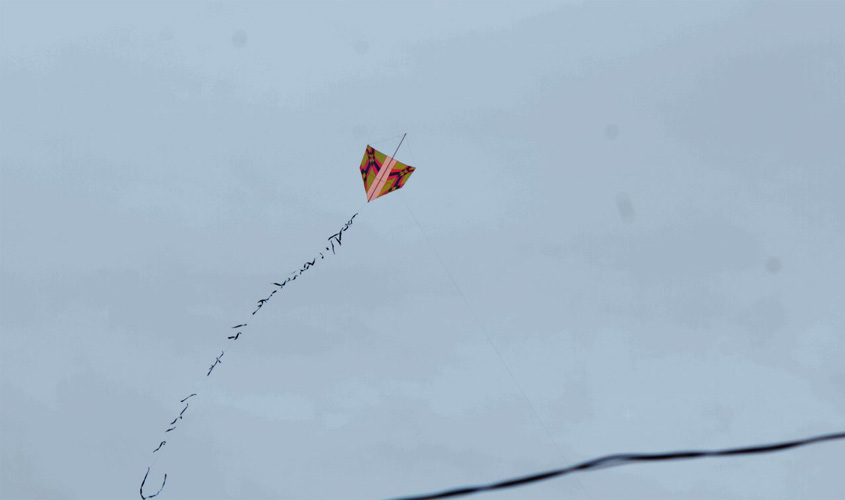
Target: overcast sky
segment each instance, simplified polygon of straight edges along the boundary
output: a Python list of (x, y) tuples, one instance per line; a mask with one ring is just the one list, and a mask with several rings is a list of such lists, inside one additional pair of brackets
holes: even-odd
[[(640, 2), (200, 3), (34, 2), (0, 4), (0, 316), (0, 496), (4, 499), (132, 499), (160, 440), (168, 438), (148, 482), (151, 492), (167, 472), (164, 499), (380, 498), (441, 490), (545, 470), (609, 453), (724, 447), (790, 439), (845, 429), (845, 262), (845, 55), (845, 3)], [(842, 498), (842, 443), (831, 443), (767, 456), (630, 466), (563, 478), (481, 497), (594, 499)], [(367, 143), (391, 154), (403, 132), (409, 133), (397, 158), (418, 168), (404, 189), (367, 205), (358, 167)], [(325, 240), (360, 209), (337, 254), (320, 262), (251, 317), (255, 302), (324, 247)], [(178, 400), (199, 391), (175, 432), (163, 432), (183, 407)], [(250, 327), (235, 344), (225, 338), (243, 321)], [(228, 350), (210, 378), (205, 372), (223, 347)]]

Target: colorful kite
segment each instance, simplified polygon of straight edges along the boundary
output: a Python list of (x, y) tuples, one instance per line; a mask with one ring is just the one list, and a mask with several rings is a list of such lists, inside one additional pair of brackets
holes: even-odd
[[(383, 195), (401, 188), (415, 169), (394, 159), (399, 146), (391, 158), (368, 145), (361, 166), (361, 171), (367, 191), (368, 202)], [(318, 257), (314, 255), (302, 265), (302, 267), (288, 274), (287, 278), (273, 283), (276, 288), (259, 300), (251, 314), (253, 317), (275, 295), (317, 263)], [(358, 213), (355, 213), (337, 232), (329, 237), (323, 245), (323, 251), (319, 251), (319, 260), (324, 260), (331, 250), (332, 256), (341, 245), (343, 233), (349, 229)], [(178, 432), (177, 423), (183, 419), (189, 406), (186, 400), (194, 396), (199, 397), (198, 390), (180, 401), (186, 405), (181, 411), (169, 424), (164, 432), (169, 437)], [(167, 480), (167, 474), (164, 475), (161, 485), (155, 493), (145, 494), (144, 487), (152, 466), (148, 468), (142, 480), (139, 492), (142, 500), (154, 498), (162, 492)], [(226, 336), (225, 346), (237, 340), (246, 332), (247, 323), (243, 322), (230, 328), (238, 330), (236, 334)], [(221, 363), (226, 351), (222, 350), (207, 370), (206, 377), (210, 377), (216, 366)], [(159, 444), (153, 451), (156, 461), (167, 441), (161, 440)], [(398, 145), (404, 141), (404, 134)]]
[(366, 192), (368, 202), (389, 193), (402, 188), (415, 169), (379, 151), (368, 145), (361, 163), (360, 169)]

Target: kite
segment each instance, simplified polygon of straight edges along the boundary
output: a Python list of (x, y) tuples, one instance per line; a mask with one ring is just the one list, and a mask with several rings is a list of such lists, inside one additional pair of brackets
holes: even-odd
[(398, 161), (393, 157), (388, 156), (368, 145), (361, 163), (360, 169), (367, 197), (368, 202), (402, 188), (415, 170), (415, 168)]
[[(361, 172), (367, 192), (367, 201), (369, 202), (379, 197), (402, 188), (415, 168), (396, 160), (396, 154), (405, 138), (404, 134), (393, 155), (388, 156), (367, 145), (361, 165)], [(269, 303), (273, 296), (308, 270), (316, 265), (318, 258), (314, 256), (306, 261), (300, 268), (288, 274), (288, 278), (272, 283), (279, 289), (274, 289), (267, 295), (257, 301), (257, 306), (251, 313), (252, 317), (264, 306)], [(327, 238), (328, 246), (324, 246), (326, 252), (336, 253), (336, 248), (341, 246), (343, 233), (349, 229), (358, 213), (355, 213), (336, 233)], [(198, 396), (201, 391), (197, 390), (179, 402), (186, 405), (170, 423), (164, 433), (177, 432), (177, 422), (182, 421), (188, 406), (187, 399)], [(158, 491), (152, 494), (145, 494), (144, 488), (152, 463), (144, 475), (139, 492), (142, 500), (156, 497), (163, 491), (167, 477), (166, 473)], [(238, 330), (236, 334), (227, 336), (225, 340), (232, 341), (237, 340), (246, 329), (247, 323), (243, 322), (229, 328)], [(221, 352), (207, 370), (206, 377), (210, 377), (218, 364), (222, 364), (222, 358), (225, 351)], [(160, 452), (166, 443), (163, 439), (153, 453)], [(325, 260), (325, 255), (321, 250), (319, 260)]]

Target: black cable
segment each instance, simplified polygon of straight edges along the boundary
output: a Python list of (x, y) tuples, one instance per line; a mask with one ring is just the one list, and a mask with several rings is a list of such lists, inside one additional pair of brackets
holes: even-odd
[(462, 487), (431, 494), (397, 498), (393, 500), (426, 500), (462, 496), (483, 492), (514, 487), (549, 479), (575, 472), (621, 465), (629, 463), (646, 461), (678, 460), (710, 457), (765, 453), (773, 452), (832, 440), (845, 439), (845, 432), (823, 435), (793, 441), (731, 449), (703, 451), (684, 451), (648, 454), (617, 454), (601, 457), (564, 468), (552, 470), (528, 476), (519, 477), (485, 485)]

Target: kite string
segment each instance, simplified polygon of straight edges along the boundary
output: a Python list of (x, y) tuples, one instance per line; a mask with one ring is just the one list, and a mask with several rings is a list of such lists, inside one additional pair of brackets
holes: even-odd
[(377, 141), (373, 141), (369, 142), (369, 145), (374, 146), (378, 145), (379, 144), (384, 143), (388, 141), (391, 141), (396, 138), (401, 136), (404, 134), (398, 134), (393, 136), (383, 139)]
[[(432, 243), (413, 211), (403, 197), (400, 191), (397, 193), (429, 246), (440, 264), (443, 270), (462, 299), (468, 310), (476, 323), (478, 328), (483, 334), (513, 382), (516, 386), (536, 419), (553, 445), (561, 459), (566, 460), (566, 458), (550, 431), (529, 398), (501, 353), (487, 332), (485, 327), (444, 262), (436, 248)], [(576, 481), (580, 488), (588, 498), (592, 498), (583, 486), (580, 481)], [(409, 140), (406, 144), (409, 151), (409, 157), (413, 159), (410, 149)]]

